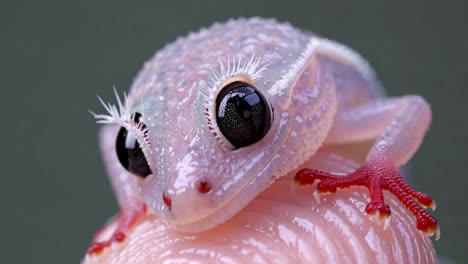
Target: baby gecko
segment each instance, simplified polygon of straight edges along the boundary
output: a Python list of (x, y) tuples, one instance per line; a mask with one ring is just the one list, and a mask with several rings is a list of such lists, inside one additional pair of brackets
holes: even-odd
[[(435, 204), (429, 195), (413, 190), (399, 174), (399, 168), (411, 158), (421, 143), (431, 121), (430, 105), (421, 97), (414, 95), (386, 98), (373, 70), (359, 54), (343, 45), (271, 19), (252, 18), (231, 20), (225, 23), (218, 23), (179, 39), (160, 50), (144, 66), (134, 81), (129, 93), (121, 100), (116, 93), (117, 105), (107, 104), (101, 101), (108, 113), (94, 115), (98, 123), (106, 124), (100, 131), (101, 149), (110, 179), (121, 209), (111, 239), (99, 242), (96, 236), (87, 254), (96, 254), (113, 243), (123, 241), (127, 233), (143, 214), (155, 214), (175, 229), (188, 232), (199, 232), (210, 229), (228, 220), (277, 179), (296, 170), (295, 185), (307, 185), (319, 180), (314, 195), (319, 202), (319, 195), (354, 186), (365, 186), (371, 197), (364, 212), (384, 222), (384, 228), (389, 224), (391, 210), (384, 200), (383, 190), (389, 191), (405, 205), (416, 219), (416, 228), (429, 235), (440, 236), (437, 221), (422, 208), (435, 208)], [(348, 175), (341, 175), (300, 167), (323, 145), (337, 145), (374, 140), (363, 166)]]

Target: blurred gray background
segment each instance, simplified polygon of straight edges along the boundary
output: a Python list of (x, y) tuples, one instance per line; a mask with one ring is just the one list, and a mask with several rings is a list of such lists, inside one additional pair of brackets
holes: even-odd
[(113, 84), (120, 91), (126, 91), (143, 62), (166, 43), (173, 41), (176, 37), (231, 17), (248, 16), (274, 17), (347, 44), (362, 53), (376, 69), (389, 95), (400, 95), (410, 93), (423, 95), (432, 105), (434, 121), (422, 147), (412, 161), (413, 181), (416, 188), (430, 194), (436, 199), (438, 208), (435, 214), (441, 225), (442, 239), (434, 243), (438, 253), (462, 262), (468, 262), (467, 244), (468, 230), (467, 162), (468, 38), (468, 1), (413, 1), (409, 3), (376, 3), (372, 1), (322, 1), (318, 2), (270, 1), (174, 1), (170, 2), (140, 1), (19, 1), (8, 3), (3, 0), (0, 4), (0, 37), (1, 132), (0, 237), (1, 263), (76, 263), (80, 261), (94, 232), (118, 210), (101, 162), (96, 140), (97, 126), (87, 110), (103, 111), (94, 95), (98, 94), (107, 100), (113, 100), (112, 89)]

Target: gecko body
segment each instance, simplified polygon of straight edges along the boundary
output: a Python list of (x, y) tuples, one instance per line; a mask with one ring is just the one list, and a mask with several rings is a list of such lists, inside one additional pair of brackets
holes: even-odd
[[(228, 220), (277, 179), (293, 171), (299, 171), (295, 180), (298, 185), (310, 184), (319, 179), (316, 195), (355, 185), (369, 188), (371, 200), (365, 211), (388, 221), (391, 209), (383, 201), (382, 190), (389, 190), (406, 205), (417, 218), (418, 229), (429, 234), (438, 233), (437, 222), (417, 205), (435, 207), (431, 197), (415, 191), (405, 183), (398, 173), (398, 167), (406, 163), (419, 147), (431, 120), (431, 111), (425, 100), (418, 96), (386, 97), (372, 69), (361, 56), (346, 46), (270, 19), (252, 18), (232, 20), (206, 28), (179, 39), (160, 50), (144, 66), (136, 78), (127, 96), (115, 106), (103, 103), (109, 113), (95, 116), (102, 123), (106, 123), (100, 134), (101, 148), (109, 175), (121, 209), (116, 230), (109, 243), (95, 242), (88, 252), (95, 253), (111, 242), (123, 237), (142, 213), (156, 214), (177, 230), (195, 232), (208, 230)], [(375, 140), (364, 165), (353, 174), (342, 176), (300, 167), (322, 146), (361, 142)]]

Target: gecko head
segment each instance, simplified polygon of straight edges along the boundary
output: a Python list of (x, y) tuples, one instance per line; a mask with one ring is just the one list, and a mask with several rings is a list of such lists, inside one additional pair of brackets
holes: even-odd
[(328, 89), (332, 82), (323, 74), (313, 53), (317, 39), (288, 25), (269, 20), (255, 18), (228, 21), (224, 24), (216, 24), (209, 28), (180, 39), (161, 50), (147, 63), (134, 82), (125, 104), (134, 123), (123, 128), (129, 133), (118, 133), (117, 148), (124, 157), (124, 165), (132, 174), (139, 175), (136, 179), (138, 192), (151, 210), (177, 229), (194, 232), (206, 230), (224, 222), (240, 210), (277, 178), (290, 173), (314, 153), (324, 139), (331, 124), (333, 104), (326, 100), (334, 89)]

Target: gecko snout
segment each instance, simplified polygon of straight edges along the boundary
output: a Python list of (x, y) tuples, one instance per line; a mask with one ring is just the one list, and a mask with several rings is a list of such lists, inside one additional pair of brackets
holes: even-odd
[[(196, 182), (195, 187), (198, 192), (202, 194), (205, 194), (211, 191), (212, 186), (211, 182), (205, 179), (201, 179)], [(172, 207), (172, 200), (171, 195), (167, 192), (163, 192), (162, 199), (163, 201), (170, 210)]]

